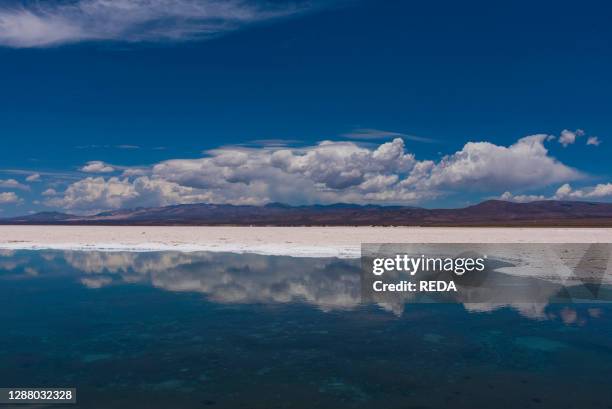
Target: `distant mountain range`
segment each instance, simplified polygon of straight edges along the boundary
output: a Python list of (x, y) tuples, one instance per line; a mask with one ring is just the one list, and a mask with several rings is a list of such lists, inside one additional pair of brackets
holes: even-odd
[(105, 212), (89, 216), (82, 216), (53, 212), (44, 212), (18, 217), (0, 219), (0, 224), (23, 225), (217, 225), (270, 226), (344, 226), (367, 225), (394, 226), (577, 226), (612, 227), (612, 204), (606, 203), (562, 201), (539, 201), (527, 203), (518, 203), (496, 200), (489, 200), (476, 205), (455, 209), (430, 209), (415, 207), (341, 204), (327, 205), (293, 206), (278, 204), (270, 204), (263, 206), (199, 204), (187, 204), (162, 207), (125, 209)]

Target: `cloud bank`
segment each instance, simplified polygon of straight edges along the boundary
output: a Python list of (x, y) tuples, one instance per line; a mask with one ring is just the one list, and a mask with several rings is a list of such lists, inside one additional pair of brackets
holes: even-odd
[(554, 194), (550, 196), (540, 195), (513, 195), (511, 192), (507, 191), (499, 197), (502, 200), (512, 201), (522, 203), (543, 200), (591, 200), (595, 201), (612, 198), (612, 183), (603, 183), (592, 186), (587, 186), (576, 189), (572, 187), (569, 183), (565, 183), (556, 190)]
[[(524, 137), (509, 146), (501, 146), (486, 142), (469, 142), (460, 150), (437, 161), (417, 159), (414, 154), (407, 151), (404, 140), (400, 137), (373, 147), (347, 141), (324, 141), (312, 146), (299, 148), (277, 147), (224, 147), (206, 152), (203, 158), (167, 160), (147, 167), (130, 168), (115, 166), (113, 175), (84, 178), (69, 185), (64, 191), (48, 197), (45, 203), (49, 206), (82, 212), (140, 206), (154, 206), (199, 202), (259, 205), (272, 202), (292, 204), (337, 203), (418, 204), (429, 200), (465, 192), (502, 192), (516, 189), (529, 190), (576, 181), (585, 177), (581, 172), (562, 163), (552, 157), (545, 145), (551, 138), (546, 135), (541, 134)], [(107, 164), (95, 162), (97, 170), (103, 169)]]
[(555, 198), (561, 199), (574, 200), (592, 199), (595, 200), (605, 198), (612, 197), (612, 183), (608, 183), (604, 184), (598, 184), (594, 186), (579, 188), (581, 189), (573, 189), (570, 184), (565, 184), (558, 189), (555, 194)]
[(20, 48), (29, 47), (47, 47), (79, 42), (107, 40), (129, 42), (170, 41), (182, 41), (207, 38), (242, 28), (248, 25), (294, 14), (305, 10), (306, 6), (299, 6), (300, 3), (262, 2), (250, 2), (238, 0), (69, 0), (63, 1), (29, 2), (21, 1), (16, 4), (0, 6), (0, 46)]

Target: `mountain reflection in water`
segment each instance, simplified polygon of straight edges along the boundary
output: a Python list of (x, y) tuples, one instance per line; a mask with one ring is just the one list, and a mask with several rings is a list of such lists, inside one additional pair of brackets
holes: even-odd
[(570, 407), (610, 409), (612, 402), (609, 380), (612, 375), (612, 308), (609, 303), (577, 304), (548, 304), (555, 287), (541, 287), (532, 303), (472, 303), (459, 299), (453, 304), (361, 304), (359, 260), (301, 258), (221, 253), (54, 251), (0, 251), (0, 320), (6, 325), (0, 338), (0, 386), (76, 386), (79, 390), (79, 408), (362, 408), (451, 407), (459, 408)]

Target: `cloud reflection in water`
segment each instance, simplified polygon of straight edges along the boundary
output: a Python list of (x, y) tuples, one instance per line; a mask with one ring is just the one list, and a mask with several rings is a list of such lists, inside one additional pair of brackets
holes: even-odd
[[(330, 258), (302, 258), (282, 256), (204, 252), (194, 253), (168, 252), (33, 251), (1, 251), (0, 256), (0, 277), (15, 277), (33, 279), (41, 276), (72, 275), (84, 286), (91, 289), (98, 289), (109, 286), (130, 284), (147, 285), (168, 291), (201, 293), (212, 302), (227, 304), (272, 303), (306, 303), (325, 311), (355, 309), (361, 304), (360, 261)], [(557, 313), (547, 312), (548, 301), (559, 290), (559, 286), (547, 284), (533, 290), (532, 302), (472, 302), (483, 298), (481, 292), (488, 289), (471, 288), (469, 293), (459, 294), (454, 301), (461, 303), (467, 311), (483, 313), (507, 307), (514, 309), (525, 317), (536, 319), (559, 319), (568, 324), (581, 324), (587, 319), (597, 318), (599, 309), (591, 308), (587, 317), (576, 317), (576, 311), (569, 306)], [(401, 317), (409, 300), (407, 296), (395, 302), (378, 303), (379, 307)], [(31, 264), (31, 258), (35, 253), (45, 261), (34, 268)]]

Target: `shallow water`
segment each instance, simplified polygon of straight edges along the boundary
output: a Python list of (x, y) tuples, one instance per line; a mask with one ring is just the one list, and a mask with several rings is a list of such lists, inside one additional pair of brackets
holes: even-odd
[(32, 251), (0, 252), (0, 322), (5, 323), (0, 340), (0, 387), (78, 387), (78, 408), (453, 408), (612, 408), (612, 306), (608, 304), (547, 304), (544, 299), (530, 305), (446, 304), (369, 305), (360, 303), (359, 261), (208, 253), (123, 253)]

